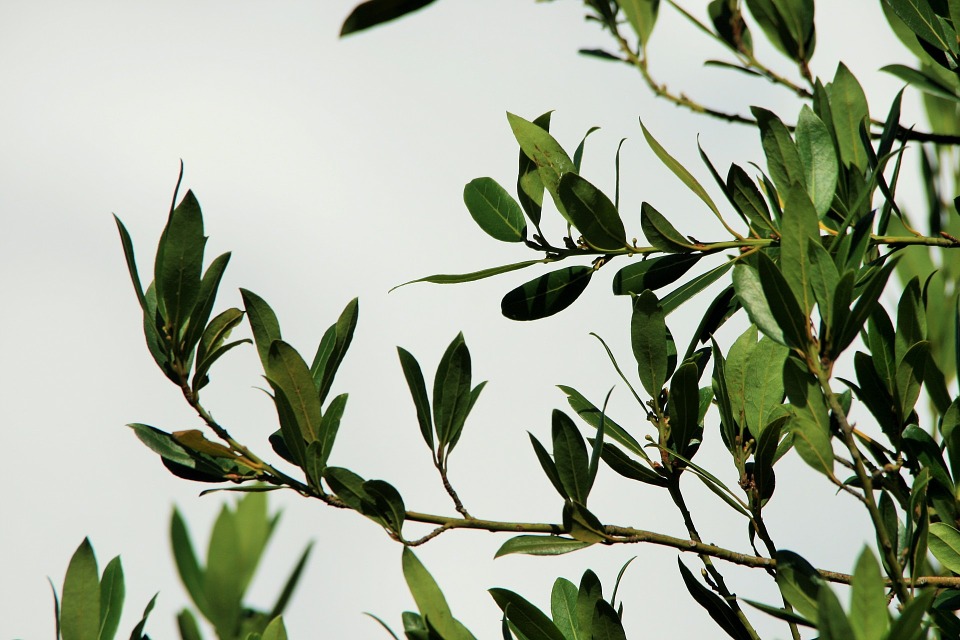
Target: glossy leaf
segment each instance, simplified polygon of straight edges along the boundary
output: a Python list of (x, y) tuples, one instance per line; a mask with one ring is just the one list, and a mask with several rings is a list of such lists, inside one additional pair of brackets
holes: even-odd
[(582, 576), (578, 589), (577, 598), (577, 625), (583, 635), (587, 638), (592, 638), (593, 618), (597, 602), (603, 599), (602, 592), (602, 587), (598, 578), (592, 570), (587, 569)]
[(658, 474), (649, 467), (636, 461), (628, 456), (614, 445), (609, 443), (604, 443), (601, 455), (602, 459), (613, 471), (626, 478), (665, 488), (668, 483), (664, 477)]
[(725, 275), (728, 270), (735, 265), (734, 261), (730, 260), (714, 268), (687, 281), (663, 297), (661, 303), (664, 313), (668, 315), (674, 311)]
[(783, 2), (776, 0), (747, 0), (746, 5), (772, 44), (778, 49), (796, 62), (808, 62), (813, 54), (815, 46), (814, 11), (814, 0), (797, 0), (790, 2)]
[[(518, 200), (527, 216), (539, 230), (539, 223), (541, 218), (544, 189), (544, 185), (535, 162), (528, 158), (521, 147), (519, 154), (519, 165), (517, 185)], [(552, 112), (548, 111), (531, 122), (545, 131), (549, 131)]]
[(401, 495), (391, 484), (381, 480), (368, 480), (362, 484), (363, 491), (372, 503), (373, 511), (383, 519), (388, 529), (399, 535), (402, 529), (405, 518), (405, 507)]
[(757, 121), (760, 132), (762, 146), (767, 160), (768, 172), (778, 192), (785, 194), (794, 183), (805, 187), (805, 176), (804, 167), (798, 150), (787, 128), (779, 118), (773, 112), (754, 106), (751, 110)]
[(575, 173), (565, 173), (559, 182), (558, 193), (566, 211), (568, 218), (581, 233), (585, 242), (594, 249), (602, 251), (616, 251), (624, 248), (627, 244), (624, 226), (616, 207), (602, 192), (589, 182)]
[(549, 618), (533, 605), (521, 596), (509, 590), (500, 588), (491, 588), (489, 592), (497, 604), (517, 630), (529, 640), (565, 640), (563, 634)]
[(751, 226), (759, 233), (767, 233), (775, 228), (770, 216), (769, 210), (760, 191), (754, 182), (739, 165), (731, 165), (726, 180), (727, 188), (736, 207), (750, 222)]
[(553, 456), (559, 478), (566, 496), (582, 504), (586, 504), (590, 487), (587, 451), (583, 438), (570, 418), (560, 410), (554, 410), (552, 416), (552, 428)]
[(492, 178), (483, 177), (472, 180), (464, 187), (463, 196), (464, 202), (470, 214), (481, 229), (493, 238), (506, 242), (520, 242), (523, 238), (525, 226), (523, 212), (520, 206), (505, 189)]
[(592, 544), (561, 536), (525, 535), (520, 535), (509, 539), (498, 549), (494, 557), (498, 558), (502, 556), (514, 554), (521, 554), (539, 556), (546, 556), (561, 555), (585, 548)]
[(917, 36), (940, 50), (945, 52), (955, 50), (956, 45), (951, 46), (948, 41), (942, 25), (931, 7), (931, 3), (920, 0), (884, 0), (893, 10), (896, 14)]
[(114, 219), (118, 229), (129, 275), (139, 302), (142, 309), (146, 309), (144, 293), (138, 271), (133, 244), (131, 237), (125, 226), (119, 218), (114, 214)]
[(604, 600), (601, 600), (596, 603), (592, 628), (592, 638), (595, 640), (626, 640), (626, 634), (617, 612), (612, 605)]
[(631, 326), (631, 344), (638, 367), (641, 383), (651, 398), (658, 398), (667, 377), (668, 362), (667, 341), (667, 330), (664, 320), (664, 314), (655, 294), (650, 291), (645, 291), (634, 299)]
[(559, 389), (566, 395), (569, 405), (578, 415), (582, 419), (595, 429), (599, 428), (602, 419), (605, 437), (611, 438), (628, 448), (632, 452), (642, 457), (646, 455), (639, 443), (624, 429), (572, 387), (562, 385), (558, 385)]
[(532, 434), (528, 433), (533, 448), (542, 468), (553, 486), (564, 500), (570, 498), (563, 483), (560, 478), (556, 465), (553, 459), (536, 437)]
[(340, 394), (331, 401), (322, 417), (318, 438), (319, 448), (318, 454), (320, 463), (325, 466), (331, 454), (345, 409), (347, 402), (348, 394)]
[(919, 397), (920, 391), (929, 354), (930, 343), (925, 341), (913, 345), (904, 355), (897, 367), (896, 376), (896, 385), (899, 416), (902, 424), (908, 419), (914, 408)]
[(655, 291), (676, 281), (689, 271), (704, 255), (698, 254), (689, 254), (669, 255), (638, 261), (619, 270), (613, 278), (613, 291), (614, 295), (639, 294), (648, 289)]
[(829, 333), (832, 333), (831, 329), (835, 329), (833, 319), (833, 313), (836, 291), (840, 278), (838, 271), (830, 255), (819, 241), (812, 238), (808, 240), (807, 258), (810, 262), (808, 273), (814, 300), (817, 305), (820, 316)]
[(697, 432), (699, 411), (699, 395), (697, 386), (698, 376), (697, 366), (692, 362), (685, 362), (677, 370), (671, 379), (668, 408), (671, 439), (676, 451), (686, 454), (690, 443)]
[(524, 321), (541, 319), (555, 314), (570, 306), (583, 292), (595, 271), (589, 266), (572, 266), (553, 271), (528, 282), (506, 294), (501, 303), (501, 310), (504, 316), (510, 319)]
[(367, 29), (393, 20), (432, 4), (433, 0), (368, 0), (356, 6), (345, 20), (341, 28), (340, 35), (341, 37)]
[(282, 392), (289, 404), (304, 441), (308, 443), (317, 439), (322, 417), (322, 409), (310, 371), (302, 358), (290, 345), (280, 340), (275, 340), (271, 345), (268, 355), (266, 373), (273, 390)]
[(577, 616), (577, 604), (578, 590), (576, 585), (564, 578), (557, 578), (551, 591), (551, 615), (554, 623), (567, 640), (591, 640), (579, 628)]
[(187, 352), (192, 351), (201, 340), (201, 336), (206, 333), (207, 324), (213, 309), (221, 280), (230, 258), (230, 253), (225, 253), (213, 260), (204, 273), (199, 285), (196, 303), (189, 317), (187, 329), (183, 338), (184, 346)]
[(203, 222), (199, 204), (192, 191), (188, 191), (181, 202), (171, 213), (159, 243), (155, 263), (154, 280), (159, 311), (170, 331), (179, 338), (196, 303), (199, 294), (203, 255), (206, 239), (203, 235)]
[(803, 168), (806, 188), (819, 218), (823, 218), (830, 209), (838, 179), (838, 163), (832, 137), (829, 130), (819, 117), (805, 104), (801, 110), (796, 129), (796, 145)]

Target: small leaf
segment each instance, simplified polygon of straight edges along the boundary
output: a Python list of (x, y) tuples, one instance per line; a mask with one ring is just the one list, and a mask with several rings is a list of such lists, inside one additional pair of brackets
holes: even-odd
[(540, 556), (548, 556), (565, 554), (588, 547), (592, 544), (560, 536), (526, 535), (520, 535), (509, 539), (499, 548), (494, 557), (498, 558), (502, 556), (513, 554), (520, 554)]
[(528, 282), (506, 294), (501, 303), (502, 314), (509, 319), (523, 321), (541, 319), (555, 314), (570, 306), (583, 292), (595, 271), (589, 266), (573, 266), (553, 271)]
[(575, 173), (565, 173), (559, 182), (558, 193), (569, 219), (580, 232), (588, 245), (597, 250), (604, 251), (618, 251), (626, 246), (626, 234), (623, 223), (615, 206), (599, 189)]
[(681, 365), (671, 379), (668, 408), (670, 431), (670, 436), (675, 450), (684, 454), (688, 454), (688, 448), (697, 431), (699, 411), (698, 372), (696, 364), (688, 361)]
[(735, 205), (740, 211), (749, 220), (751, 225), (757, 232), (766, 234), (775, 229), (767, 206), (759, 189), (742, 168), (736, 165), (731, 165), (727, 177), (727, 188)]
[(433, 425), (429, 401), (423, 376), (419, 363), (413, 355), (401, 347), (397, 347), (399, 358), (411, 395), (413, 399), (422, 436), (430, 449), (434, 448)]
[(475, 281), (521, 269), (537, 264), (543, 264), (549, 262), (549, 260), (528, 260), (521, 262), (485, 269), (479, 271), (463, 274), (440, 274), (429, 276), (414, 280), (409, 281), (391, 288), (390, 291), (411, 284), (421, 282), (425, 282), (435, 284), (457, 284)]
[(779, 118), (773, 112), (754, 106), (751, 110), (757, 121), (760, 132), (762, 146), (766, 157), (769, 174), (778, 192), (785, 194), (794, 183), (805, 187), (805, 176), (804, 167), (798, 150), (787, 128)]
[(390, 530), (399, 535), (402, 529), (405, 518), (405, 507), (401, 495), (391, 484), (381, 480), (368, 480), (362, 484), (363, 491), (370, 500), (375, 513), (381, 516)]
[(274, 340), (281, 339), (280, 327), (275, 313), (264, 300), (252, 292), (241, 288), (240, 290), (247, 318), (251, 328), (263, 368), (267, 370), (268, 356), (270, 347)]
[(507, 242), (520, 242), (523, 238), (525, 226), (523, 212), (520, 206), (503, 187), (490, 177), (483, 177), (472, 180), (464, 187), (463, 198), (468, 210), (475, 221), (482, 230), (495, 239)]
[[(517, 185), (517, 192), (519, 201), (527, 216), (539, 230), (539, 224), (541, 217), (544, 186), (536, 163), (529, 159), (521, 148), (519, 155), (519, 165)], [(531, 122), (545, 131), (549, 131), (552, 112), (548, 111)]]
[(311, 365), (310, 370), (316, 388), (320, 403), (324, 402), (330, 390), (336, 374), (352, 341), (359, 314), (358, 299), (354, 298), (345, 306), (336, 323), (328, 328), (323, 337)]
[(528, 433), (533, 448), (540, 464), (551, 483), (558, 492), (565, 500), (570, 497), (567, 493), (564, 485), (560, 479), (556, 465), (554, 461), (546, 450), (533, 434)]
[(368, 0), (356, 6), (343, 23), (340, 33), (341, 37), (367, 29), (393, 20), (432, 4), (433, 0)]
[(732, 259), (682, 284), (662, 298), (661, 303), (664, 313), (668, 315), (699, 293), (717, 281), (736, 263)]
[(604, 462), (614, 471), (624, 477), (656, 486), (666, 487), (668, 483), (666, 479), (648, 467), (632, 459), (614, 445), (604, 442), (601, 456)]

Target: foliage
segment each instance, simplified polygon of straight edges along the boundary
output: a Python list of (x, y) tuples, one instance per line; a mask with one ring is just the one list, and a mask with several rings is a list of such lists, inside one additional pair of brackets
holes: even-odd
[[(485, 385), (472, 382), (471, 355), (461, 334), (453, 340), (435, 369), (431, 394), (416, 356), (397, 349), (421, 432), (456, 515), (410, 511), (395, 486), (330, 463), (349, 396), (327, 397), (354, 334), (360, 307), (353, 299), (322, 336), (311, 360), (282, 338), (279, 319), (263, 297), (241, 289), (242, 304), (211, 317), (229, 253), (204, 265), (204, 228), (200, 205), (191, 190), (173, 207), (156, 250), (152, 281), (144, 289), (127, 229), (117, 222), (151, 357), (198, 415), (207, 430), (165, 431), (145, 424), (130, 425), (175, 476), (202, 482), (261, 483), (362, 513), (403, 546), (403, 572), (419, 612), (402, 616), (406, 638), (473, 638), (453, 616), (438, 585), (410, 549), (456, 528), (511, 533), (498, 554), (556, 555), (598, 544), (654, 543), (698, 555), (702, 579), (678, 559), (679, 579), (728, 637), (759, 638), (751, 620), (756, 610), (784, 621), (794, 639), (814, 627), (820, 638), (897, 639), (960, 636), (955, 610), (960, 604), (960, 394), (956, 393), (960, 335), (960, 199), (945, 204), (943, 196), (960, 190), (958, 107), (960, 100), (960, 3), (919, 0), (884, 0), (889, 25), (917, 58), (916, 66), (890, 65), (885, 69), (923, 93), (933, 132), (920, 132), (900, 125), (900, 93), (890, 105), (870, 105), (859, 81), (840, 60), (831, 79), (814, 78), (808, 66), (817, 43), (814, 0), (712, 0), (701, 18), (671, 0), (664, 3), (684, 15), (731, 58), (711, 65), (748, 73), (792, 91), (800, 105), (784, 116), (755, 106), (749, 116), (719, 111), (669, 89), (650, 75), (648, 46), (660, 9), (659, 0), (585, 0), (588, 16), (609, 36), (616, 49), (583, 52), (634, 67), (656, 95), (710, 117), (743, 124), (760, 134), (766, 169), (730, 165), (724, 177), (701, 148), (701, 158), (717, 186), (709, 190), (660, 143), (655, 124), (641, 123), (641, 133), (657, 158), (698, 198), (727, 234), (717, 241), (694, 237), (688, 224), (644, 201), (639, 226), (645, 245), (632, 238), (619, 207), (620, 172), (612, 199), (580, 172), (586, 134), (572, 155), (550, 132), (551, 113), (529, 119), (510, 113), (506, 119), (520, 149), (516, 196), (487, 176), (470, 181), (463, 190), (467, 212), (488, 236), (532, 250), (537, 257), (468, 274), (427, 276), (414, 282), (462, 283), (567, 260), (566, 264), (510, 289), (500, 301), (503, 315), (517, 321), (534, 321), (570, 308), (607, 265), (625, 263), (612, 276), (613, 295), (631, 296), (631, 354), (608, 353), (619, 377), (636, 398), (648, 423), (623, 425), (576, 389), (561, 386), (572, 412), (553, 411), (548, 445), (529, 435), (539, 465), (563, 501), (559, 523), (505, 522), (472, 517), (449, 480), (450, 456)], [(850, 551), (858, 558), (853, 575), (815, 568), (798, 553), (778, 547), (763, 510), (790, 478), (776, 477), (777, 462), (796, 454), (844, 498), (859, 504), (877, 539), (876, 550)], [(549, 617), (519, 594), (498, 587), (489, 591), (504, 615), (503, 636), (525, 639), (626, 638), (615, 594), (606, 601), (597, 575), (587, 570), (579, 586), (560, 578), (554, 586)], [(233, 438), (200, 402), (215, 363), (245, 341), (255, 345), (277, 414), (278, 429), (266, 437), (282, 463), (274, 464)], [(273, 525), (249, 534), (239, 510), (221, 514), (215, 537), (232, 527), (253, 536), (229, 586), (217, 567), (227, 537), (211, 547), (205, 571), (181, 543), (177, 564), (198, 610), (214, 623), (221, 637), (233, 637), (244, 586)], [(602, 522), (586, 506), (601, 463), (619, 475), (668, 494), (683, 518), (687, 538)], [(752, 555), (705, 543), (685, 500), (683, 482), (693, 476), (746, 523)], [(896, 195), (906, 143), (921, 145), (928, 232), (919, 232)], [(725, 584), (721, 561), (767, 571), (780, 592), (776, 605), (733, 595)], [(356, 33), (432, 3), (372, 0), (356, 8), (341, 32)], [(694, 460), (707, 441), (726, 448), (740, 485), (732, 488)], [(695, 333), (678, 345), (669, 315), (698, 297), (703, 316)], [(765, 37), (793, 68), (793, 80), (756, 59), (753, 42)], [(729, 348), (714, 339), (718, 329), (735, 318), (743, 330)], [(898, 277), (903, 286), (894, 314), (880, 303)], [(405, 537), (408, 521), (437, 527), (419, 540)], [(830, 583), (852, 585), (850, 606), (842, 606)], [(874, 420), (854, 424), (848, 416), (861, 404)], [(228, 341), (245, 318), (253, 338)], [(855, 372), (854, 380), (834, 375), (838, 362)], [(632, 356), (636, 364), (628, 376), (618, 363)]]

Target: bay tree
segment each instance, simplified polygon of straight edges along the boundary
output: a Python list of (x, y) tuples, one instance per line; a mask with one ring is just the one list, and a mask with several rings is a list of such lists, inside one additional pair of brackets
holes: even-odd
[[(517, 113), (507, 104), (503, 124), (514, 140), (503, 155), (513, 178), (471, 177), (463, 187), (462, 212), (494, 241), (515, 245), (517, 259), (466, 272), (444, 270), (398, 278), (397, 291), (496, 279), (501, 316), (517, 323), (545, 323), (558, 314), (579, 314), (586, 333), (594, 316), (616, 317), (620, 338), (594, 334), (596, 353), (610, 362), (604, 393), (563, 384), (546, 370), (528, 384), (558, 385), (557, 405), (526, 433), (514, 424), (501, 446), (528, 450), (526, 469), (505, 468), (520, 492), (535, 478), (553, 491), (550, 519), (517, 517), (508, 496), (469, 497), (458, 489), (477, 410), (492, 395), (481, 372), (486, 358), (533, 359), (535, 354), (471, 352), (467, 336), (458, 332), (435, 360), (398, 345), (396, 382), (410, 391), (409, 414), (390, 418), (420, 444), (447, 506), (425, 510), (404, 495), (399, 478), (382, 476), (366, 462), (339, 458), (337, 439), (366, 425), (351, 424), (349, 395), (336, 378), (358, 340), (363, 297), (334, 306), (310, 344), (285, 339), (286, 315), (270, 304), (270, 290), (219, 290), (232, 255), (206, 256), (207, 235), (219, 214), (200, 205), (201, 188), (184, 189), (182, 169), (154, 256), (115, 218), (149, 356), (197, 417), (189, 428), (133, 423), (130, 430), (180, 479), (239, 492), (286, 491), (308, 499), (296, 507), (356, 512), (396, 544), (397, 564), (411, 594), (409, 612), (385, 612), (364, 602), (385, 637), (464, 639), (482, 636), (461, 621), (420, 550), (455, 537), (465, 546), (478, 530), (499, 536), (496, 556), (539, 555), (537, 571), (550, 573), (551, 555), (607, 553), (651, 544), (677, 561), (674, 573), (650, 576), (626, 559), (617, 575), (557, 575), (549, 593), (522, 593), (502, 584), (481, 584), (504, 639), (643, 638), (644, 619), (666, 617), (683, 637), (687, 617), (706, 616), (727, 637), (855, 638), (865, 640), (960, 637), (960, 521), (957, 483), (960, 425), (960, 257), (960, 118), (960, 8), (949, 2), (883, 0), (887, 26), (910, 52), (882, 69), (905, 85), (887, 104), (870, 97), (841, 55), (822, 77), (811, 70), (819, 44), (814, 0), (715, 0), (705, 6), (658, 0), (587, 0), (582, 8), (603, 44), (581, 49), (598, 64), (617, 65), (661, 99), (758, 140), (761, 155), (721, 165), (709, 146), (665, 130), (642, 113), (629, 133), (697, 204), (693, 211), (676, 211), (633, 192), (637, 180), (621, 169), (621, 147), (590, 146), (591, 124), (572, 140), (556, 135), (558, 112)], [(653, 62), (682, 44), (656, 40), (658, 22), (667, 10), (682, 16), (705, 43), (704, 74), (744, 74), (791, 97), (791, 107), (774, 110), (752, 104), (749, 97), (699, 95), (696, 78), (658, 78)], [(820, 566), (807, 558), (832, 541), (832, 522), (818, 523), (821, 536), (782, 548), (792, 525), (788, 517), (767, 518), (781, 494), (827, 487), (863, 530), (867, 544), (843, 549), (844, 566)], [(276, 422), (253, 439), (241, 438), (205, 402), (208, 387), (240, 349), (254, 351)], [(342, 37), (373, 39), (399, 17), (414, 24), (441, 3), (374, 0), (358, 5), (343, 22)], [(668, 611), (645, 608), (642, 592), (669, 582), (688, 592)], [(673, 505), (673, 523), (647, 520), (637, 506), (653, 499)], [(285, 637), (278, 616), (263, 615), (247, 637)], [(903, 99), (920, 94), (928, 123), (903, 122)], [(86, 568), (88, 584), (104, 593), (87, 545), (74, 558)], [(737, 542), (713, 542), (718, 518), (743, 532)], [(236, 636), (208, 615), (217, 608), (190, 592), (221, 638)], [(678, 161), (682, 145), (696, 145), (699, 165)], [(177, 560), (187, 590), (199, 564)], [(605, 155), (606, 175), (583, 159)], [(182, 621), (184, 640), (201, 636)], [(497, 305), (498, 299), (475, 298), (476, 306)], [(703, 495), (716, 503), (705, 517)]]

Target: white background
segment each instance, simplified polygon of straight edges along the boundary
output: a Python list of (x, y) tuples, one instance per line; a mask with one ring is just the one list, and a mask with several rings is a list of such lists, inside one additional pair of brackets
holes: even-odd
[[(386, 294), (396, 284), (432, 273), (463, 272), (534, 257), (527, 249), (490, 240), (475, 227), (462, 203), (462, 186), (487, 174), (513, 190), (518, 152), (503, 112), (532, 117), (555, 108), (553, 133), (571, 151), (590, 125), (603, 127), (588, 140), (583, 174), (612, 194), (614, 153), (620, 137), (628, 138), (623, 150), (623, 212), (630, 235), (639, 235), (639, 203), (645, 199), (698, 239), (721, 238), (702, 204), (665, 170), (642, 142), (637, 117), (719, 197), (696, 153), (696, 135), (723, 173), (730, 161), (763, 163), (755, 131), (700, 119), (650, 96), (635, 70), (576, 55), (577, 48), (610, 45), (577, 3), (445, 0), (407, 20), (339, 41), (339, 25), (355, 3), (347, 1), (39, 2), (0, 4), (0, 400), (0, 451), (4, 480), (0, 501), (0, 638), (50, 638), (54, 632), (48, 576), (59, 586), (71, 553), (89, 535), (102, 563), (120, 553), (129, 583), (123, 638), (157, 589), (161, 598), (147, 630), (155, 638), (176, 638), (174, 615), (187, 601), (173, 568), (166, 536), (171, 507), (180, 505), (201, 547), (225, 493), (197, 499), (200, 486), (172, 477), (123, 424), (142, 421), (169, 431), (197, 427), (199, 422), (148, 357), (111, 212), (121, 216), (132, 233), (146, 280), (181, 160), (205, 213), (209, 257), (233, 250), (218, 309), (241, 305), (238, 286), (265, 296), (279, 315), (285, 338), (310, 358), (323, 331), (352, 297), (360, 296), (360, 325), (334, 391), (352, 394), (332, 462), (397, 485), (412, 510), (452, 513), (421, 439), (394, 348), (402, 344), (419, 358), (429, 379), (446, 344), (462, 329), (473, 354), (476, 379), (490, 380), (452, 460), (452, 481), (477, 517), (556, 522), (562, 503), (538, 468), (525, 431), (548, 441), (550, 409), (566, 405), (555, 384), (574, 385), (597, 403), (614, 384), (613, 416), (642, 435), (646, 424), (590, 331), (607, 338), (630, 372), (629, 303), (608, 293), (613, 268), (602, 269), (582, 299), (560, 316), (534, 323), (512, 323), (499, 315), (502, 294), (539, 273), (533, 270), (454, 288), (420, 284)], [(491, 556), (507, 536), (454, 531), (417, 551), (447, 593), (452, 610), (480, 638), (498, 638), (499, 611), (484, 590), (495, 585), (514, 589), (545, 608), (557, 574), (575, 581), (592, 566), (609, 592), (620, 564), (637, 555), (621, 589), (629, 637), (688, 637), (719, 632), (681, 586), (674, 550), (647, 546), (595, 548), (557, 559)], [(285, 513), (249, 600), (267, 608), (304, 543), (317, 541), (312, 561), (286, 619), (294, 639), (386, 637), (362, 611), (372, 611), (399, 628), (399, 612), (414, 607), (400, 572), (400, 549), (369, 520), (278, 492), (270, 500)], [(869, 531), (859, 506), (790, 456), (783, 461), (769, 516), (775, 541), (826, 568), (848, 572)], [(741, 112), (758, 103), (793, 119), (799, 107), (785, 91), (732, 72), (700, 67), (703, 58), (726, 57), (666, 5), (651, 43), (652, 71), (662, 82), (716, 107)], [(874, 116), (883, 118), (899, 83), (877, 69), (910, 57), (887, 31), (877, 2), (819, 3), (816, 73), (829, 80), (841, 57), (866, 86)], [(204, 403), (241, 440), (273, 461), (265, 436), (277, 428), (253, 348), (232, 351), (214, 370)], [(663, 494), (602, 469), (590, 508), (604, 520), (683, 536), (680, 519)], [(685, 483), (704, 538), (746, 552), (746, 523), (690, 478)], [(778, 600), (770, 578), (721, 565), (736, 593), (770, 602)], [(699, 459), (735, 483), (714, 426)], [(707, 296), (669, 319), (684, 345)], [(753, 612), (758, 628), (783, 638), (786, 629)], [(760, 44), (761, 55), (789, 75), (790, 65)], [(916, 97), (907, 95), (905, 123), (917, 121)]]

